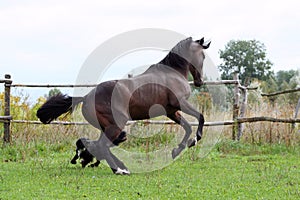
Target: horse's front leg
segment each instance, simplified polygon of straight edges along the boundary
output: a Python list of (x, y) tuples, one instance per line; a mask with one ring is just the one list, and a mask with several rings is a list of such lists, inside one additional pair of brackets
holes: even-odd
[(185, 135), (183, 139), (179, 145), (178, 144), (178, 148), (174, 148), (172, 152), (172, 157), (173, 159), (177, 157), (185, 148), (187, 145), (188, 140), (192, 132), (192, 130), (191, 126), (186, 119), (182, 117), (180, 113), (177, 111), (174, 113), (168, 114), (167, 117), (168, 117), (175, 122), (183, 127), (185, 131)]
[(195, 138), (189, 139), (188, 142), (188, 146), (189, 148), (196, 145), (198, 141), (202, 138), (203, 128), (205, 120), (204, 121), (204, 116), (194, 108), (193, 107), (187, 100), (185, 100), (181, 102), (180, 107), (181, 105), (181, 110), (185, 113), (195, 117), (198, 121), (199, 122), (198, 127)]

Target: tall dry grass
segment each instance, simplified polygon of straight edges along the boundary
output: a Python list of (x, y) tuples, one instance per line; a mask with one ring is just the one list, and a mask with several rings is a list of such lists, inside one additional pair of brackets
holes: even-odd
[[(20, 124), (12, 123), (11, 128), (12, 132), (11, 135), (13, 144), (24, 145), (31, 143), (43, 142), (49, 144), (66, 144), (73, 145), (78, 138), (83, 137), (87, 137), (93, 139), (99, 138), (100, 131), (90, 126), (54, 125)], [(168, 143), (175, 145), (180, 141), (184, 134), (184, 130), (179, 125), (152, 125), (140, 123), (134, 125), (128, 126), (124, 129), (128, 132), (128, 140), (124, 147), (133, 148), (137, 144), (143, 147), (144, 152), (157, 147), (162, 143)], [(291, 124), (276, 123), (268, 122), (256, 122), (254, 123), (246, 123), (241, 141), (249, 143), (266, 143), (277, 144), (296, 145), (300, 143), (299, 123), (293, 129)], [(249, 101), (245, 117), (266, 116), (280, 118), (293, 118), (295, 107), (297, 105), (286, 104), (279, 101), (272, 102), (265, 98), (259, 97), (261, 96), (254, 93), (249, 95)], [(191, 101), (197, 109), (202, 111), (207, 121), (220, 121), (232, 119), (232, 111), (231, 107), (226, 109), (222, 108), (218, 105), (214, 105), (212, 98), (208, 93), (200, 93), (191, 97)], [(14, 119), (38, 120), (35, 115), (37, 109), (41, 106), (45, 99), (41, 98), (33, 105), (28, 104), (28, 96), (19, 96), (17, 97), (12, 97), (11, 110)], [(207, 144), (211, 144), (223, 138), (231, 138), (232, 130), (232, 126), (222, 126), (218, 127), (204, 127), (204, 139), (207, 138)], [(62, 120), (79, 121), (84, 121), (80, 109), (71, 116)], [(192, 116), (183, 115), (190, 121), (197, 121)], [(0, 112), (3, 113), (3, 99), (1, 96), (1, 108)], [(3, 135), (3, 129), (1, 126), (0, 133), (1, 138)], [(160, 116), (159, 120), (168, 119)], [(196, 132), (196, 127), (193, 127), (193, 131)], [(226, 103), (230, 105), (231, 101)]]

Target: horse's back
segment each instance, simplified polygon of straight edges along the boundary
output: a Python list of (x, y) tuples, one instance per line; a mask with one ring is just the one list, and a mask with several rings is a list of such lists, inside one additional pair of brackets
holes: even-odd
[[(117, 124), (125, 125), (126, 121), (130, 119), (137, 120), (151, 117), (149, 113), (153, 106), (159, 105), (165, 109), (170, 104), (170, 101), (175, 101), (177, 104), (177, 99), (179, 99), (189, 95), (190, 91), (190, 88), (186, 79), (175, 71), (162, 65), (153, 65), (142, 74), (131, 78), (102, 82), (88, 94), (85, 98), (82, 110), (84, 117), (93, 125), (99, 129), (99, 123), (102, 128), (110, 124), (119, 123)], [(158, 111), (157, 115), (164, 114), (159, 112)]]

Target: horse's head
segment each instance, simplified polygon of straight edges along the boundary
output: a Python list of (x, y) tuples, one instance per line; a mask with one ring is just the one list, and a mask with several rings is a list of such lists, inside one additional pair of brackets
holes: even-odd
[(210, 42), (206, 44), (204, 42), (204, 38), (203, 38), (199, 40), (193, 41), (191, 37), (181, 41), (173, 48), (172, 47), (171, 53), (175, 54), (178, 56), (174, 60), (173, 66), (174, 65), (184, 66), (188, 65), (187, 71), (188, 69), (191, 73), (193, 77), (194, 81), (194, 85), (198, 87), (202, 85), (204, 81), (203, 74), (203, 64), (205, 57), (204, 51), (202, 50), (209, 48), (210, 44)]
[(209, 44), (204, 44), (204, 38), (202, 38), (202, 39), (194, 41), (192, 41), (189, 47), (190, 48), (189, 53), (190, 51), (190, 58), (189, 63), (190, 61), (189, 69), (192, 75), (194, 80), (194, 84), (196, 87), (200, 87), (204, 82), (203, 71), (203, 64), (205, 57), (204, 51), (202, 50), (209, 48), (211, 42), (207, 43)]

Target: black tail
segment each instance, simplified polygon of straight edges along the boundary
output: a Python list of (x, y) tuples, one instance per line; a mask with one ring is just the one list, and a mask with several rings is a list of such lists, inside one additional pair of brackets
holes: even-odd
[(70, 97), (66, 95), (60, 94), (56, 94), (58, 95), (53, 96), (49, 99), (39, 108), (37, 112), (37, 116), (40, 120), (42, 123), (47, 124), (61, 115), (68, 112), (72, 112), (72, 111), (79, 103), (83, 101), (84, 97)]

